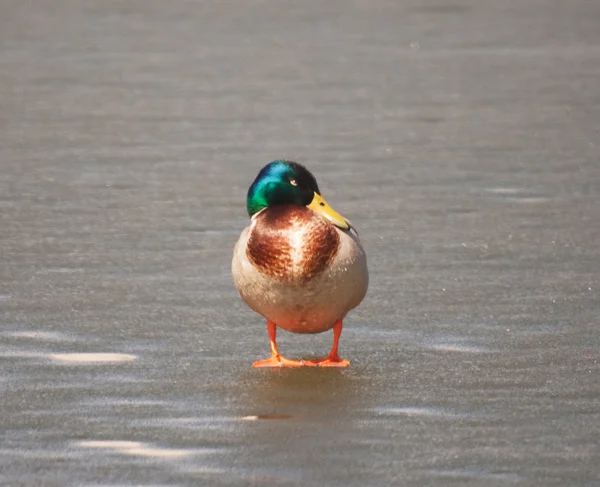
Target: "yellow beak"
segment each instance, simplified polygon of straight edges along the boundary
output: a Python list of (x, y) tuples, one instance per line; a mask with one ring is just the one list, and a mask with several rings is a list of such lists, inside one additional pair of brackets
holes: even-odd
[(338, 213), (331, 207), (327, 203), (322, 196), (315, 192), (312, 202), (306, 206), (310, 209), (318, 213), (328, 220), (336, 226), (343, 229), (348, 229), (349, 225), (342, 215)]

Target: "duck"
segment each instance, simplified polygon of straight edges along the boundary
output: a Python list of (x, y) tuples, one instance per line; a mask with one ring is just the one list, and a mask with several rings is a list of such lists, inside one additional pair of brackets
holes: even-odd
[[(252, 367), (297, 367), (308, 366), (331, 367), (346, 367), (350, 362), (339, 357), (338, 348), (344, 319), (349, 311), (357, 307), (366, 295), (369, 279), (366, 256), (357, 231), (351, 223), (331, 207), (324, 199), (314, 176), (301, 164), (288, 160), (274, 160), (261, 169), (247, 191), (246, 205), (250, 223), (242, 232), (233, 250), (232, 267), (233, 281), (242, 300), (254, 311), (266, 319), (271, 354), (269, 358), (254, 362)], [(277, 347), (276, 336), (278, 328), (297, 334), (317, 334), (333, 329), (333, 346), (325, 358), (313, 360), (295, 360), (284, 358)]]

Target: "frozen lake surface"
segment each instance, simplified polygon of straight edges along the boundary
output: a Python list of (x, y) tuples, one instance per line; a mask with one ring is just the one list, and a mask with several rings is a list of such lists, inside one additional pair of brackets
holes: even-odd
[[(45, 3), (7, 0), (0, 7), (0, 482), (8, 486), (417, 486), (600, 486), (600, 3), (585, 0), (304, 2), (240, 2), (59, 0)], [(296, 159), (314, 172), (329, 203), (357, 226), (368, 254), (372, 282), (366, 300), (345, 322), (340, 353), (353, 364), (346, 370), (254, 370), (249, 365), (269, 353), (265, 324), (239, 300), (230, 276), (231, 250), (247, 220), (244, 200), (248, 186), (262, 165), (276, 158)], [(281, 333), (281, 351), (292, 357), (325, 355), (332, 335), (299, 336)]]

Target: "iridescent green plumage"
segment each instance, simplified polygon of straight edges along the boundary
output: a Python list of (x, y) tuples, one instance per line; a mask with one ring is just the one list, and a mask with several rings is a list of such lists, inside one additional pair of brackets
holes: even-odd
[(306, 206), (311, 203), (315, 193), (320, 194), (316, 179), (301, 165), (292, 161), (277, 160), (270, 163), (261, 170), (248, 190), (247, 199), (247, 209), (250, 216), (267, 207), (287, 203), (302, 206)]

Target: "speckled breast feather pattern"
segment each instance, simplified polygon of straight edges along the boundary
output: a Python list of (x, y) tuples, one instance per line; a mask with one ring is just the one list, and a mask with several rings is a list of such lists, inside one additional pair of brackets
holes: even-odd
[(248, 241), (247, 256), (260, 273), (277, 280), (287, 282), (306, 282), (322, 272), (335, 257), (340, 245), (340, 238), (334, 227), (308, 208), (292, 205), (281, 205), (266, 209), (257, 215)]

